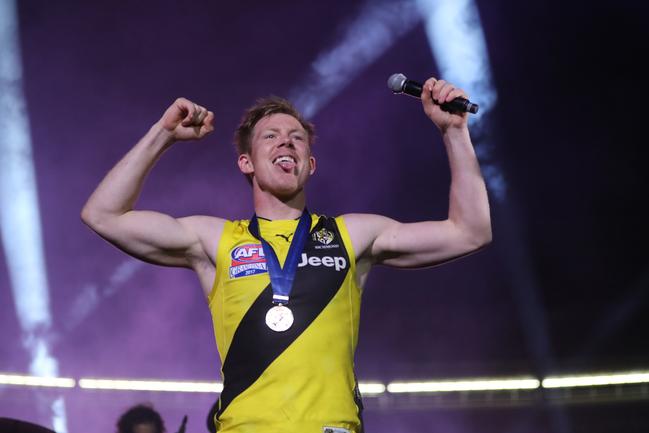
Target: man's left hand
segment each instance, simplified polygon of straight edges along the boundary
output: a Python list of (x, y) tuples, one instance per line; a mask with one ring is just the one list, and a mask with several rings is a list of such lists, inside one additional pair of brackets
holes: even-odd
[(468, 113), (454, 112), (452, 113), (442, 110), (440, 105), (446, 102), (449, 102), (458, 97), (469, 99), (468, 95), (461, 89), (454, 87), (451, 83), (431, 77), (424, 83), (421, 98), (423, 108), (427, 116), (432, 120), (443, 134), (450, 128), (462, 128), (466, 127), (468, 118)]

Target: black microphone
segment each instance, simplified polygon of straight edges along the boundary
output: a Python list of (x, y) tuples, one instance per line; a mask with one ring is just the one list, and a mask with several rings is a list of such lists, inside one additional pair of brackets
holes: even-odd
[[(412, 80), (407, 79), (406, 76), (400, 73), (397, 73), (390, 76), (388, 80), (388, 86), (395, 94), (404, 93), (413, 97), (420, 98), (423, 89), (423, 85)], [(479, 106), (464, 98), (458, 97), (450, 101), (440, 105), (441, 109), (448, 112), (468, 112), (474, 114), (478, 112)]]
[(180, 427), (177, 433), (185, 433), (187, 421), (188, 419), (187, 415), (185, 415), (183, 419)]

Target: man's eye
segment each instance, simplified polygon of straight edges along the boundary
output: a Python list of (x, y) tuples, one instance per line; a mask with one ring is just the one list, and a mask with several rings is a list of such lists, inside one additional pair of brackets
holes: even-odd
[(295, 139), (303, 141), (304, 139), (304, 137), (299, 135), (295, 135), (294, 138)]
[(268, 134), (263, 137), (266, 139), (270, 139), (275, 138), (275, 134)]

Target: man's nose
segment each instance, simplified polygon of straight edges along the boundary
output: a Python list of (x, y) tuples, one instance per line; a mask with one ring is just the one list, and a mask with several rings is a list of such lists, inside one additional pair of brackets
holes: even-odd
[(279, 147), (288, 147), (293, 148), (295, 147), (292, 139), (288, 136), (284, 137), (282, 137)]

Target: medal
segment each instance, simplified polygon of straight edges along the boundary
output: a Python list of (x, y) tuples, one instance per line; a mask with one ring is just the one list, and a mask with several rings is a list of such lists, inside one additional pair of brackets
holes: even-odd
[(306, 242), (311, 226), (311, 216), (305, 207), (300, 219), (282, 269), (276, 254), (271, 246), (262, 237), (259, 230), (259, 224), (256, 214), (250, 220), (249, 229), (250, 233), (261, 242), (267, 264), (267, 269), (271, 282), (271, 286), (273, 293), (273, 306), (268, 311), (265, 318), (266, 325), (275, 332), (282, 332), (288, 330), (294, 322), (293, 312), (287, 307), (293, 283), (297, 269), (298, 260)]
[(287, 330), (293, 325), (294, 319), (292, 312), (289, 308), (284, 306), (280, 304), (272, 307), (268, 311), (265, 318), (267, 326), (272, 330), (278, 332), (282, 332)]

